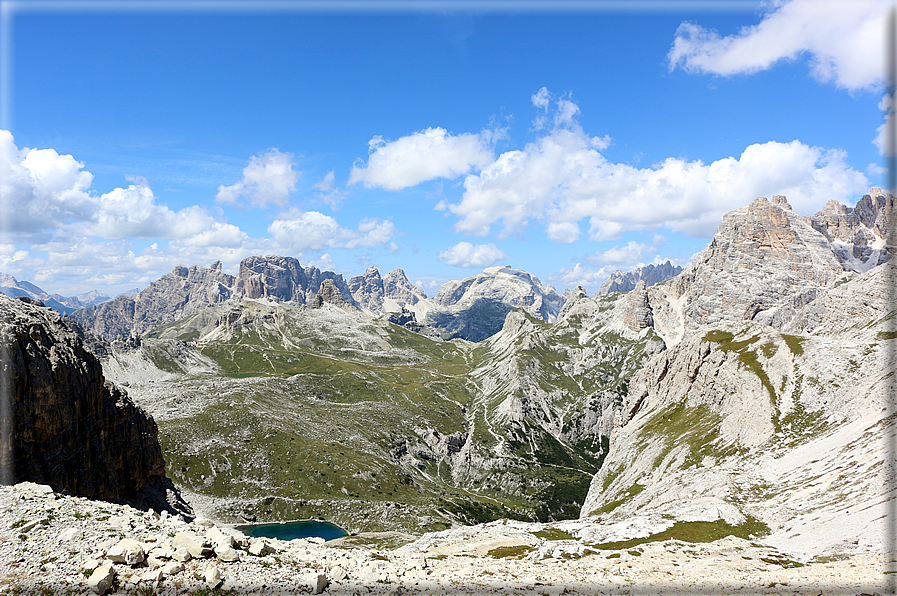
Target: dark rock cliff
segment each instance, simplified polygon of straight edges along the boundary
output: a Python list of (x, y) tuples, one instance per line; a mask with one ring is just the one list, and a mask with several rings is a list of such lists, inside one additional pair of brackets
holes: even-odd
[(30, 481), (52, 485), (54, 489), (92, 498), (118, 500), (134, 497), (150, 482), (156, 486), (164, 479), (164, 465), (155, 422), (118, 387), (105, 381), (100, 363), (85, 347), (75, 325), (48, 308), (0, 295), (0, 472), (4, 483)]

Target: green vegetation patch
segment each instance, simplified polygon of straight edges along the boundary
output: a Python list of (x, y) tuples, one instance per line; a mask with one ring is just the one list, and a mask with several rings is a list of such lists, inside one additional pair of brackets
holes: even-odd
[(803, 344), (806, 340), (806, 338), (802, 338), (797, 336), (786, 334), (781, 335), (786, 344), (793, 354), (799, 356), (803, 354)]
[(625, 541), (603, 543), (589, 545), (604, 550), (626, 550), (642, 544), (668, 540), (677, 540), (694, 543), (701, 543), (712, 542), (728, 536), (734, 536), (745, 539), (770, 534), (769, 527), (764, 523), (749, 516), (742, 525), (733, 526), (721, 519), (713, 522), (696, 521), (692, 522), (679, 521), (666, 530), (644, 538), (638, 538)]
[(527, 545), (520, 545), (518, 546), (504, 546), (494, 548), (488, 551), (487, 555), (497, 559), (503, 559), (510, 558), (519, 559), (525, 556), (534, 550), (534, 547)]
[(573, 535), (557, 528), (546, 528), (544, 529), (533, 533), (534, 536), (550, 541), (563, 540), (570, 540), (574, 539)]
[(879, 340), (884, 340), (897, 339), (897, 331), (879, 331), (875, 337)]

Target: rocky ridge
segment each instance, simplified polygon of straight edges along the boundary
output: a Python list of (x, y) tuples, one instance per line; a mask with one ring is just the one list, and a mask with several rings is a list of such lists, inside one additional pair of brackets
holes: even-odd
[(164, 465), (155, 422), (117, 386), (106, 382), (100, 362), (84, 346), (77, 328), (53, 310), (23, 300), (0, 296), (0, 349), (3, 355), (4, 390), (9, 397), (0, 447), (0, 462), (5, 483), (26, 480), (51, 484), (58, 489), (93, 498), (122, 499), (136, 496), (152, 479), (164, 477)]
[(348, 286), (353, 296), (359, 304), (364, 312), (375, 316), (386, 313), (394, 313), (406, 310), (415, 313), (416, 317), (421, 318), (425, 315), (431, 304), (424, 291), (410, 283), (402, 269), (396, 269), (381, 278), (379, 271), (374, 265), (367, 269), (363, 275), (354, 277), (349, 280)]
[(342, 302), (357, 309), (357, 304), (341, 275), (321, 271), (315, 267), (303, 267), (292, 257), (268, 256), (264, 257), (249, 257), (241, 262), (238, 276), (222, 273), (220, 260), (208, 268), (199, 266), (178, 266), (133, 297), (121, 296), (109, 302), (73, 313), (73, 318), (92, 334), (110, 340), (133, 334), (142, 334), (161, 325), (182, 319), (213, 306), (245, 298), (285, 302), (299, 306), (310, 304), (316, 300), (325, 281), (329, 281), (334, 289), (325, 289), (323, 296), (334, 301), (338, 295)]
[[(890, 320), (896, 315), (889, 297), (897, 267), (889, 262), (859, 273), (837, 257), (844, 252), (819, 231), (828, 229), (815, 217), (815, 227), (792, 214), (783, 196), (770, 203), (763, 199), (727, 215), (710, 245), (681, 276), (647, 291), (655, 328), (666, 338), (669, 349), (653, 357), (632, 377), (603, 467), (593, 479), (582, 513), (609, 525), (635, 519), (654, 520), (658, 532), (681, 523), (723, 524), (732, 532), (748, 532), (805, 560), (821, 556), (850, 556), (884, 549), (882, 520), (895, 470), (884, 465), (884, 441), (872, 440), (896, 432), (884, 419), (885, 403), (895, 389), (886, 358), (897, 350)], [(893, 250), (883, 245), (880, 252), (848, 251), (880, 261)], [(887, 220), (875, 215), (876, 225), (863, 227), (886, 234)]]
[(725, 215), (713, 240), (680, 275), (663, 284), (647, 289), (656, 329), (668, 345), (674, 345), (703, 326), (743, 320), (752, 321), (782, 329), (799, 317), (799, 311), (831, 287), (856, 275), (853, 270), (846, 270), (838, 256), (839, 252), (828, 238), (792, 211), (784, 196), (775, 196), (772, 202), (761, 196), (746, 207), (737, 209)]
[(615, 271), (600, 287), (597, 293), (599, 295), (606, 295), (612, 292), (628, 292), (633, 290), (639, 282), (644, 282), (647, 287), (676, 276), (684, 269), (679, 266), (673, 266), (669, 260), (659, 265), (650, 264), (625, 273), (620, 270)]
[(0, 292), (10, 297), (29, 297), (40, 301), (59, 312), (68, 314), (79, 309), (102, 303), (109, 300), (109, 296), (100, 293), (95, 290), (74, 296), (63, 296), (59, 294), (49, 294), (36, 285), (26, 281), (19, 281), (11, 275), (0, 273)]

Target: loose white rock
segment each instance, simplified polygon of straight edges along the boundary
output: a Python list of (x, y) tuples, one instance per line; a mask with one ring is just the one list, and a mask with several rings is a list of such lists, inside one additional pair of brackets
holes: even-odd
[(100, 594), (104, 594), (112, 587), (115, 575), (115, 571), (112, 564), (108, 564), (97, 567), (88, 579), (88, 586), (91, 591)]

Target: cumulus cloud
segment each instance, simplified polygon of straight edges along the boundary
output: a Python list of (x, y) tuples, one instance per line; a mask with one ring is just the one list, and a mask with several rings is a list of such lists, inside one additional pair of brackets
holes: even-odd
[(478, 236), (490, 235), (493, 224), (500, 224), (498, 238), (522, 234), (531, 224), (543, 224), (550, 239), (566, 244), (580, 239), (580, 222), (587, 223), (590, 240), (611, 240), (625, 231), (655, 229), (661, 226), (699, 237), (712, 236), (723, 214), (762, 195), (784, 194), (797, 212), (815, 212), (830, 198), (848, 202), (869, 186), (866, 176), (850, 167), (843, 151), (808, 146), (796, 140), (789, 143), (771, 142), (748, 146), (739, 157), (724, 157), (709, 164), (672, 157), (645, 169), (608, 161), (601, 153), (610, 141), (585, 134), (577, 125), (551, 130), (521, 150), (504, 152), (478, 173), (466, 176), (461, 202), (443, 205), (458, 218), (455, 230)]
[(314, 211), (303, 212), (295, 207), (277, 216), (268, 229), (275, 245), (284, 249), (296, 251), (320, 250), (326, 248), (353, 248), (379, 246), (389, 243), (396, 230), (392, 221), (372, 218), (362, 220), (355, 230), (341, 227), (333, 217)]
[[(136, 284), (153, 281), (177, 264), (209, 264), (218, 259), (233, 270), (242, 259), (253, 254), (290, 253), (327, 247), (350, 249), (383, 246), (390, 251), (396, 248), (391, 241), (396, 232), (393, 221), (373, 218), (362, 220), (355, 229), (341, 227), (334, 218), (314, 211), (286, 210), (268, 228), (272, 238), (253, 238), (237, 226), (213, 216), (205, 206), (193, 205), (174, 210), (160, 203), (144, 177), (129, 178), (130, 184), (98, 196), (91, 188), (93, 176), (70, 155), (60, 155), (52, 149), (18, 149), (10, 132), (0, 130), (0, 241), (0, 270), (23, 279), (46, 283), (49, 290), (70, 289), (73, 294), (99, 285)], [(286, 200), (296, 176), (285, 153), (253, 157), (245, 173), (240, 198), (261, 206)], [(333, 191), (333, 176), (327, 175), (320, 185)], [(282, 175), (271, 175), (280, 159)]]
[(683, 22), (678, 29), (668, 57), (670, 70), (681, 67), (688, 72), (701, 72), (727, 76), (764, 70), (783, 60), (793, 60), (805, 53), (809, 55), (812, 75), (822, 82), (833, 82), (839, 87), (853, 90), (873, 87), (881, 82), (885, 17), (893, 4), (891, 0), (787, 0), (772, 3), (772, 10), (766, 13), (758, 25), (743, 28), (736, 34), (724, 37), (695, 23)]
[(615, 246), (605, 251), (598, 253), (587, 258), (590, 263), (598, 265), (604, 265), (608, 264), (619, 265), (632, 265), (640, 262), (644, 260), (644, 256), (656, 253), (659, 247), (666, 239), (660, 234), (654, 236), (653, 242), (651, 245), (634, 241), (629, 241), (625, 246)]
[(230, 186), (219, 185), (216, 201), (240, 208), (257, 207), (263, 208), (268, 206), (285, 207), (296, 188), (299, 172), (293, 170), (293, 155), (272, 149), (265, 153), (251, 157), (248, 165), (244, 168), (242, 180)]
[(879, 103), (878, 109), (884, 113), (884, 121), (882, 125), (877, 128), (877, 136), (873, 142), (878, 147), (880, 155), (888, 155), (889, 149), (888, 143), (889, 143), (888, 135), (894, 124), (895, 111), (894, 108), (894, 96), (891, 94), (886, 94)]
[(492, 243), (480, 245), (474, 245), (468, 242), (463, 241), (450, 248), (439, 253), (439, 259), (449, 265), (464, 268), (482, 268), (490, 266), (509, 257), (504, 252)]
[(492, 161), (493, 157), (491, 146), (492, 133), (488, 131), (478, 134), (466, 133), (452, 136), (444, 128), (428, 128), (422, 131), (388, 142), (376, 135), (369, 143), (369, 155), (367, 164), (356, 163), (350, 171), (349, 184), (363, 183), (365, 187), (379, 187), (389, 190), (397, 191), (436, 178), (454, 178), (467, 173)]
[(19, 242), (46, 241), (53, 229), (73, 221), (86, 221), (92, 217), (95, 207), (95, 201), (88, 192), (93, 180), (92, 174), (83, 170), (84, 165), (69, 155), (60, 155), (53, 149), (18, 149), (10, 131), (0, 130), (0, 195), (3, 199), (0, 203), (0, 225), (7, 241)]

